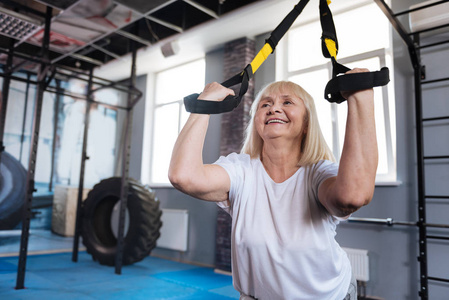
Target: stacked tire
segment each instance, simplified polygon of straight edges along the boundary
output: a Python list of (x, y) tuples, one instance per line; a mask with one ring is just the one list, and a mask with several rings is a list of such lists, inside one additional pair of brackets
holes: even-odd
[[(87, 199), (83, 202), (82, 221), (82, 239), (87, 252), (92, 255), (93, 259), (103, 265), (114, 266), (117, 249), (117, 238), (116, 227), (121, 188), (121, 177), (113, 177), (100, 181), (89, 193)], [(162, 212), (159, 207), (159, 202), (152, 190), (144, 186), (134, 179), (129, 179), (128, 184), (127, 215), (127, 221), (125, 226), (123, 256), (122, 261), (123, 265), (128, 265), (140, 261), (149, 255), (154, 247), (156, 246), (156, 242), (160, 235), (160, 229), (162, 225), (161, 218)]]
[(26, 190), (26, 184), (27, 172), (20, 162), (7, 152), (2, 152), (1, 155), (0, 178), (0, 230), (7, 230), (14, 229), (21, 221), (25, 202)]

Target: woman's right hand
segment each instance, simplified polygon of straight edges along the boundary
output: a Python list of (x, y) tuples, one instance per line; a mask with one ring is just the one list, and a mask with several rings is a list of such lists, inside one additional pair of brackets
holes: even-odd
[(206, 85), (202, 93), (199, 95), (198, 100), (220, 101), (224, 100), (226, 97), (230, 95), (235, 96), (235, 92), (231, 89), (227, 88), (216, 82), (214, 82)]
[[(210, 115), (192, 113), (180, 133), (173, 149), (168, 176), (170, 181), (174, 187), (183, 192), (196, 198), (211, 201), (223, 201), (228, 200), (228, 194), (230, 187), (230, 180), (226, 171), (220, 166), (212, 164), (204, 164), (202, 157), (204, 143), (209, 122)], [(234, 91), (225, 87), (218, 83), (214, 82), (206, 85), (203, 91), (198, 98), (202, 100), (217, 101), (221, 101), (230, 95), (235, 95)]]

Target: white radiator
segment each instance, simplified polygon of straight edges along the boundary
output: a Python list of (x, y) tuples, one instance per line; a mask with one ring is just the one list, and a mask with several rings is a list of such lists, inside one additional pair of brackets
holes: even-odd
[(362, 281), (366, 282), (369, 281), (369, 263), (368, 250), (361, 249), (347, 248), (341, 247), (347, 254), (351, 264), (353, 271), (353, 273), (357, 281)]
[(187, 251), (188, 241), (188, 210), (168, 209), (162, 209), (162, 218), (161, 216), (162, 226), (159, 233), (161, 234), (157, 242), (157, 247), (181, 251)]

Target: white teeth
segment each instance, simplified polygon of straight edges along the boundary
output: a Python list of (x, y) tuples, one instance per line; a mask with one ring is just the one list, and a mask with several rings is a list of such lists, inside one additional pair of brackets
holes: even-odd
[(268, 124), (273, 123), (277, 123), (286, 124), (287, 122), (277, 119), (273, 119), (275, 120), (270, 120), (266, 123)]

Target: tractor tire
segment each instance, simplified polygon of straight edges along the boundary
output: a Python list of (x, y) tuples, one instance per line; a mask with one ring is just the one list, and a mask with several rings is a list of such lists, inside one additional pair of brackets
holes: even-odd
[(27, 172), (20, 162), (7, 152), (3, 152), (1, 155), (0, 178), (0, 230), (7, 230), (14, 229), (22, 220), (23, 208), (24, 208), (26, 192), (26, 184)]
[[(87, 199), (83, 202), (82, 219), (82, 227), (81, 231), (83, 243), (88, 253), (91, 254), (93, 259), (103, 265), (114, 266), (117, 249), (117, 244), (116, 231), (113, 225), (115, 216), (118, 214), (113, 209), (118, 210), (120, 197), (121, 181), (121, 177), (113, 177), (100, 181), (89, 193)], [(124, 244), (122, 261), (123, 265), (129, 265), (142, 260), (149, 255), (152, 250), (156, 245), (156, 242), (160, 235), (160, 229), (162, 225), (161, 218), (162, 212), (159, 208), (159, 202), (156, 197), (154, 192), (140, 184), (139, 182), (133, 179), (129, 179), (128, 186), (127, 217), (124, 234)]]

